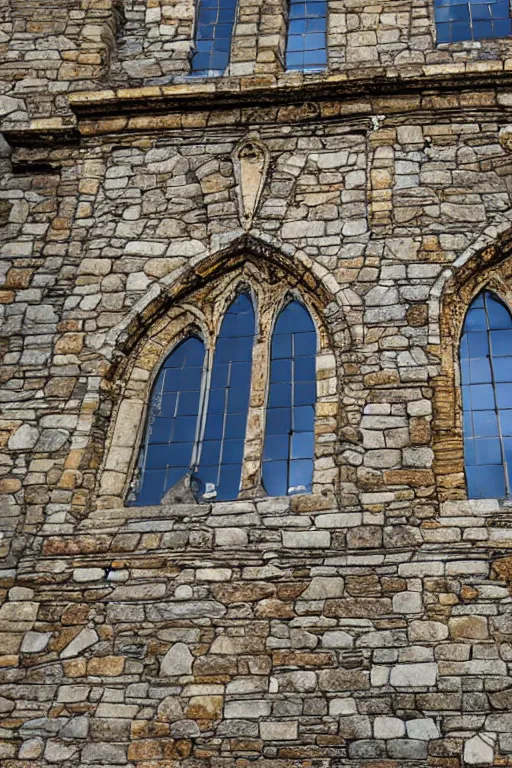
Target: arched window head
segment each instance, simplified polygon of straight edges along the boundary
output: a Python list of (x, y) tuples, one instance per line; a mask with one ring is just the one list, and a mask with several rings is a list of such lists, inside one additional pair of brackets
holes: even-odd
[(219, 75), (223, 74), (229, 62), (232, 32), (235, 19), (237, 0), (199, 0), (196, 21), (195, 45), (191, 65), (191, 74), (198, 76)]
[(152, 388), (145, 433), (139, 456), (136, 486), (128, 502), (138, 506), (159, 504), (164, 494), (189, 472), (196, 444), (205, 352), (203, 343), (199, 338), (191, 336), (179, 344), (166, 358)]
[(290, 0), (289, 11), (289, 19), (286, 54), (286, 68), (290, 70), (313, 71), (320, 71), (325, 69), (327, 65), (327, 45), (326, 41), (327, 7), (326, 0)]
[(311, 492), (313, 473), (314, 443), (314, 425), (316, 390), (316, 332), (311, 316), (305, 307), (297, 301), (291, 301), (281, 311), (276, 322), (272, 338), (270, 365), (270, 377), (263, 460), (262, 483), (267, 493), (273, 496)]
[(460, 354), (464, 431), (465, 468), (469, 498), (499, 498), (511, 493), (512, 469), (512, 317), (507, 307), (491, 291), (485, 290), (472, 302), (466, 316), (461, 337)]
[(508, 37), (512, 32), (510, 13), (509, 0), (488, 0), (484, 2), (480, 0), (434, 0), (435, 15), (437, 36), (437, 43), (450, 43), (493, 38)]
[(250, 392), (253, 347), (255, 331), (255, 317), (252, 303), (248, 294), (242, 293), (233, 302), (224, 316), (216, 344), (210, 383), (205, 425), (198, 470), (194, 478), (200, 482), (203, 499), (225, 500), (236, 499), (239, 495)]

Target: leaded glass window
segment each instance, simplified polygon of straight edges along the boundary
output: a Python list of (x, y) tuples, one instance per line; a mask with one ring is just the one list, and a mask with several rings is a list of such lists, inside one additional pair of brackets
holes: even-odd
[(202, 486), (202, 493), (205, 498), (213, 498), (218, 501), (236, 498), (239, 493), (249, 401), (253, 349), (255, 329), (255, 318), (252, 303), (247, 294), (240, 294), (228, 309), (223, 320), (216, 346), (211, 377), (205, 428), (197, 477)]
[(512, 445), (512, 318), (508, 309), (492, 292), (485, 290), (472, 302), (465, 319), (461, 340), (460, 353), (464, 429), (465, 468), (469, 498), (496, 498), (508, 495), (511, 489)]
[(316, 331), (311, 317), (305, 307), (297, 301), (291, 301), (281, 311), (277, 320), (272, 338), (269, 391), (266, 421), (266, 433), (264, 446), (262, 482), (267, 494), (274, 496), (310, 492), (312, 484), (314, 447), (314, 415), (316, 395)]
[(199, 0), (196, 23), (195, 44), (191, 64), (191, 74), (198, 76), (219, 75), (223, 74), (229, 62), (232, 33), (235, 19), (237, 0)]
[(445, 43), (492, 38), (507, 37), (512, 33), (509, 0), (434, 0), (436, 26), (438, 43)]
[(138, 486), (129, 502), (138, 505), (155, 505), (160, 503), (164, 494), (188, 472), (191, 465), (197, 433), (205, 352), (203, 341), (195, 337), (190, 337), (178, 345), (166, 358), (153, 385), (145, 433), (138, 463)]
[(327, 23), (327, 0), (290, 0), (289, 11), (289, 20), (286, 56), (286, 66), (288, 70), (316, 71), (325, 69), (327, 65), (326, 27)]

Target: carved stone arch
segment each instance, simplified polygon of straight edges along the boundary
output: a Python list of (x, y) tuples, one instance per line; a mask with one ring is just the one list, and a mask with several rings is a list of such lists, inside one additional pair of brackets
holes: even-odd
[(138, 338), (145, 333), (153, 321), (173, 303), (180, 301), (192, 292), (224, 273), (231, 272), (246, 261), (266, 263), (286, 274), (293, 285), (302, 285), (310, 295), (319, 299), (336, 337), (336, 347), (345, 350), (360, 343), (362, 336), (362, 303), (360, 297), (348, 287), (340, 285), (334, 275), (304, 252), (289, 245), (284, 246), (273, 238), (252, 233), (234, 238), (222, 248), (212, 253), (205, 251), (189, 260), (187, 264), (176, 269), (159, 283), (153, 285), (139, 301), (135, 303), (125, 318), (104, 336), (97, 338), (96, 349), (113, 362), (117, 355), (127, 354)]
[(482, 263), (495, 258), (502, 258), (512, 250), (512, 208), (500, 213), (478, 233), (472, 242), (455, 260), (452, 265), (441, 273), (432, 287), (429, 305), (429, 341), (433, 344), (438, 344), (440, 339), (439, 330), (441, 311), (441, 302), (451, 278), (456, 274), (465, 274), (466, 270), (479, 269)]
[(464, 470), (464, 460), (462, 418), (462, 403), (460, 385), (459, 343), (466, 313), (474, 298), (485, 288), (493, 292), (512, 310), (512, 229), (509, 229), (491, 245), (470, 256), (449, 273), (444, 275), (440, 304), (438, 345), (434, 347), (438, 352), (440, 359), (440, 373), (434, 380), (434, 400), (433, 445), (435, 457), (434, 466), (441, 500), (467, 498)]
[(339, 469), (336, 458), (336, 437), (341, 416), (339, 383), (342, 367), (340, 363), (344, 348), (350, 348), (352, 338), (348, 335), (344, 303), (319, 276), (315, 276), (307, 265), (308, 256), (297, 258), (247, 235), (217, 253), (191, 262), (171, 284), (152, 289), (136, 306), (125, 320), (97, 342), (109, 363), (99, 399), (100, 410), (110, 409), (109, 419), (91, 430), (97, 436), (95, 456), (91, 466), (84, 468), (90, 475), (88, 486), (97, 489), (89, 497), (85, 513), (92, 508), (95, 495), (97, 508), (113, 508), (122, 506), (134, 468), (144, 425), (151, 384), (164, 358), (180, 339), (194, 327), (199, 328), (211, 359), (215, 336), (219, 327), (219, 318), (241, 284), (251, 286), (260, 314), (259, 325), (260, 335), (254, 347), (252, 388), (241, 495), (251, 497), (258, 493), (268, 372), (269, 323), (286, 292), (292, 291), (308, 306), (318, 330), (317, 429), (321, 472), (314, 472), (314, 492), (332, 499), (339, 485)]

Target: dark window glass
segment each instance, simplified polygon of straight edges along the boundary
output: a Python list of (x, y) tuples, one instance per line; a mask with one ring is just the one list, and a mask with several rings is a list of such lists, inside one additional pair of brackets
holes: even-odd
[(301, 70), (316, 71), (325, 69), (327, 64), (326, 39), (327, 11), (327, 1), (307, 0), (290, 0), (286, 60), (286, 66), (288, 70)]
[(484, 2), (480, 0), (434, 0), (435, 14), (438, 43), (458, 42), (468, 40), (478, 40), (488, 38), (508, 37), (512, 33), (509, 5), (509, 0), (488, 0)]
[(239, 492), (249, 400), (252, 357), (255, 329), (255, 318), (252, 304), (248, 295), (242, 293), (231, 305), (224, 316), (216, 346), (212, 371), (204, 437), (202, 444), (199, 466), (196, 476), (200, 482), (205, 497), (219, 501), (237, 498)]
[(272, 496), (311, 492), (313, 472), (314, 440), (314, 414), (316, 395), (316, 333), (312, 319), (305, 307), (297, 301), (291, 301), (280, 313), (276, 323), (272, 339), (269, 395), (267, 409), (262, 478), (263, 485), (267, 493)]
[(199, 0), (197, 15), (195, 42), (195, 48), (191, 63), (191, 74), (198, 76), (219, 75), (224, 72), (229, 62), (232, 32), (235, 19), (236, 7), (236, 0)]
[(204, 344), (197, 337), (190, 337), (178, 345), (168, 356), (164, 362), (152, 389), (145, 434), (139, 457), (137, 486), (128, 500), (129, 504), (140, 506), (160, 504), (163, 494), (189, 472), (196, 438), (204, 360)]
[(496, 498), (510, 493), (510, 470), (512, 458), (512, 317), (506, 306), (490, 291), (484, 291), (472, 302), (465, 319), (460, 348), (462, 396), (464, 424), (465, 466), (469, 498)]

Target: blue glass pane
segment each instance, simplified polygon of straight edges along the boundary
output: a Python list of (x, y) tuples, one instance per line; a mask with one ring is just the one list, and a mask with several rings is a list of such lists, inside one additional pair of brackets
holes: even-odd
[(504, 469), (503, 464), (492, 466), (466, 467), (466, 475), (468, 490), (468, 496), (471, 498), (497, 498), (505, 496), (505, 488)]
[(299, 70), (314, 70), (325, 69), (327, 62), (326, 35), (327, 2), (323, 1), (308, 0), (302, 1), (290, 0), (289, 11), (289, 21), (286, 57), (286, 65), (288, 69)]
[(266, 492), (270, 496), (282, 496), (287, 495), (288, 489), (288, 483), (287, 479), (288, 473), (288, 461), (269, 461), (264, 464), (264, 483)]
[(498, 435), (497, 417), (495, 411), (488, 410), (486, 411), (473, 411), (473, 417), (474, 433), (475, 437), (494, 437)]
[(266, 435), (264, 448), (262, 481), (265, 489), (269, 495), (278, 495), (310, 492), (312, 484), (314, 445), (314, 409), (316, 398), (316, 333), (312, 319), (305, 307), (297, 301), (292, 301), (280, 312), (274, 330), (271, 347), (271, 371), (266, 422)]
[(224, 316), (217, 341), (214, 357), (211, 380), (212, 384), (208, 399), (205, 432), (197, 473), (198, 478), (205, 484), (205, 491), (218, 501), (236, 499), (239, 493), (250, 391), (250, 385), (255, 326), (254, 308), (247, 294), (240, 294), (229, 307)]
[(291, 460), (290, 465), (288, 494), (303, 493), (310, 493), (312, 488), (313, 463), (312, 458), (308, 460)]
[(492, 353), (494, 357), (512, 356), (512, 330), (492, 330), (490, 334), (492, 349)]
[(204, 75), (222, 73), (226, 68), (229, 62), (232, 32), (235, 19), (236, 5), (236, 0), (199, 0), (197, 12), (197, 22), (195, 38), (195, 48), (191, 63), (191, 73), (197, 75)]
[(178, 345), (167, 357), (152, 389), (149, 408), (149, 415), (138, 463), (138, 476), (137, 487), (126, 503), (139, 506), (159, 504), (164, 494), (189, 471), (196, 438), (204, 360), (204, 345), (198, 338), (190, 337)]
[(512, 317), (506, 307), (498, 300), (490, 295), (487, 301), (487, 305), (489, 318), (489, 322), (491, 330), (504, 330), (512, 328)]
[(488, 0), (484, 2), (480, 0), (434, 0), (436, 25), (437, 29), (437, 43), (454, 42), (511, 36), (511, 24), (508, 0)]
[(512, 318), (506, 306), (490, 291), (484, 290), (473, 302), (466, 316), (461, 341), (461, 374), (466, 472), (469, 496), (475, 498), (499, 497), (504, 495), (509, 487), (508, 466), (512, 460)]

